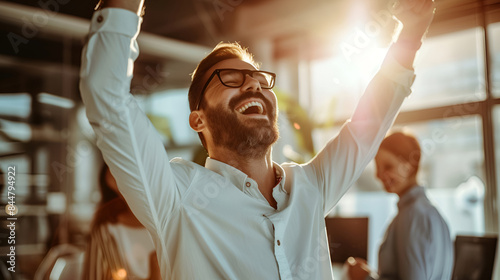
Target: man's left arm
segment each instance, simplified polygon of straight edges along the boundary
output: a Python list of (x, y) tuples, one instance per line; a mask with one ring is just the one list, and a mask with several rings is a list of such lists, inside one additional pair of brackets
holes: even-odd
[(360, 100), (354, 113), (351, 118), (342, 128), (338, 136), (328, 142), (321, 152), (310, 162), (304, 166), (311, 181), (320, 188), (324, 198), (324, 210), (325, 215), (329, 212), (347, 190), (358, 178), (367, 165), (374, 157), (382, 140), (392, 125), (403, 101), (409, 95), (414, 76), (412, 64), (423, 37), (433, 17), (434, 11), (433, 2), (429, 0), (401, 0), (394, 13), (397, 17), (402, 27), (397, 40), (390, 47), (381, 68), (369, 84)]
[(429, 26), (433, 19), (435, 10), (434, 5), (434, 0), (402, 0), (397, 2), (393, 9), (393, 15), (397, 18), (399, 25), (399, 34), (395, 34), (397, 38), (389, 50), (387, 54), (393, 56), (400, 65), (408, 69), (413, 69), (413, 64), (416, 53), (420, 47)]

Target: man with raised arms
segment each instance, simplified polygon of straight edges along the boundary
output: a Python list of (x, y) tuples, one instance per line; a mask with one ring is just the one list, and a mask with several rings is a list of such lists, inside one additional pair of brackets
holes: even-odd
[(83, 50), (80, 87), (87, 115), (97, 135), (97, 145), (117, 182), (120, 190), (135, 215), (150, 232), (154, 241), (163, 279), (332, 279), (324, 218), (374, 157), (383, 138), (392, 124), (405, 97), (409, 95), (414, 76), (412, 66), (415, 54), (433, 17), (433, 2), (429, 0), (400, 0), (396, 16), (402, 25), (399, 37), (391, 46), (379, 71), (370, 83), (351, 118), (312, 160), (305, 164), (288, 163), (280, 165), (271, 160), (271, 146), (278, 139), (277, 120), (278, 104), (272, 89), (277, 75), (259, 69), (248, 52), (236, 44), (219, 44), (198, 66), (193, 74), (189, 95), (190, 108), (189, 125), (198, 133), (209, 156), (204, 167), (179, 158), (169, 159), (159, 136), (129, 91), (134, 61), (138, 55), (136, 38), (142, 21), (141, 15), (143, 0), (109, 0), (93, 15), (88, 40)]

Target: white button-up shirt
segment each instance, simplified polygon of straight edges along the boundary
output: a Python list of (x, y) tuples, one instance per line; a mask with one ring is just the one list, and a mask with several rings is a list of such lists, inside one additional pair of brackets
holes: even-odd
[(345, 124), (337, 137), (328, 142), (313, 160), (306, 164), (274, 164), (276, 174), (282, 178), (272, 192), (278, 209), (271, 207), (258, 189), (257, 183), (242, 172), (224, 163), (209, 158), (205, 167), (179, 158), (169, 159), (160, 137), (129, 91), (134, 61), (138, 54), (137, 37), (142, 20), (132, 12), (111, 8), (98, 11), (94, 14), (87, 43), (83, 50), (80, 86), (88, 117), (96, 133), (98, 146), (118, 183), (119, 188), (133, 212), (150, 232), (155, 244), (161, 272), (164, 279), (332, 279), (331, 267), (324, 218), (353, 183), (376, 153), (379, 145), (393, 121), (404, 99), (410, 92), (410, 86), (414, 79), (413, 71), (404, 68), (389, 57), (367, 89), (350, 121)]

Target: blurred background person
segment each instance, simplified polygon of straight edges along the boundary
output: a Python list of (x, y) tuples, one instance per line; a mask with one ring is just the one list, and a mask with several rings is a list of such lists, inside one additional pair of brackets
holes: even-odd
[(160, 279), (158, 266), (154, 244), (148, 232), (132, 213), (125, 201), (118, 191), (115, 180), (109, 170), (108, 166), (104, 164), (99, 177), (101, 200), (93, 219), (85, 257), (84, 272), (84, 279), (98, 280), (138, 279)]
[(451, 278), (453, 266), (453, 246), (447, 224), (439, 212), (428, 199), (422, 186), (418, 185), (416, 177), (419, 168), (421, 153), (420, 145), (414, 136), (397, 131), (384, 139), (375, 158), (377, 172), (376, 176), (382, 183), (387, 192), (399, 195), (398, 213), (387, 229), (382, 243), (379, 250), (378, 264), (378, 274), (371, 270), (364, 259), (350, 257), (346, 263), (348, 276), (351, 280), (364, 279), (431, 279), (442, 280)]

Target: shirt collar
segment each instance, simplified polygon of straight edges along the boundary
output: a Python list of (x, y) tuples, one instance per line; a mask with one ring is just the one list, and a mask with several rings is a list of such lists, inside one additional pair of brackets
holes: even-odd
[(399, 200), (398, 204), (398, 208), (401, 209), (408, 205), (412, 204), (418, 197), (425, 196), (425, 191), (423, 187), (421, 186), (415, 185), (402, 196)]
[[(222, 176), (228, 179), (233, 185), (237, 186), (240, 190), (244, 191), (246, 181), (250, 177), (238, 169), (232, 166), (217, 160), (208, 157), (205, 163), (205, 167), (210, 170), (217, 173)], [(273, 166), (275, 171), (275, 175), (277, 179), (277, 182), (280, 187), (279, 189), (284, 192), (285, 173), (283, 168), (275, 162), (273, 162)]]

